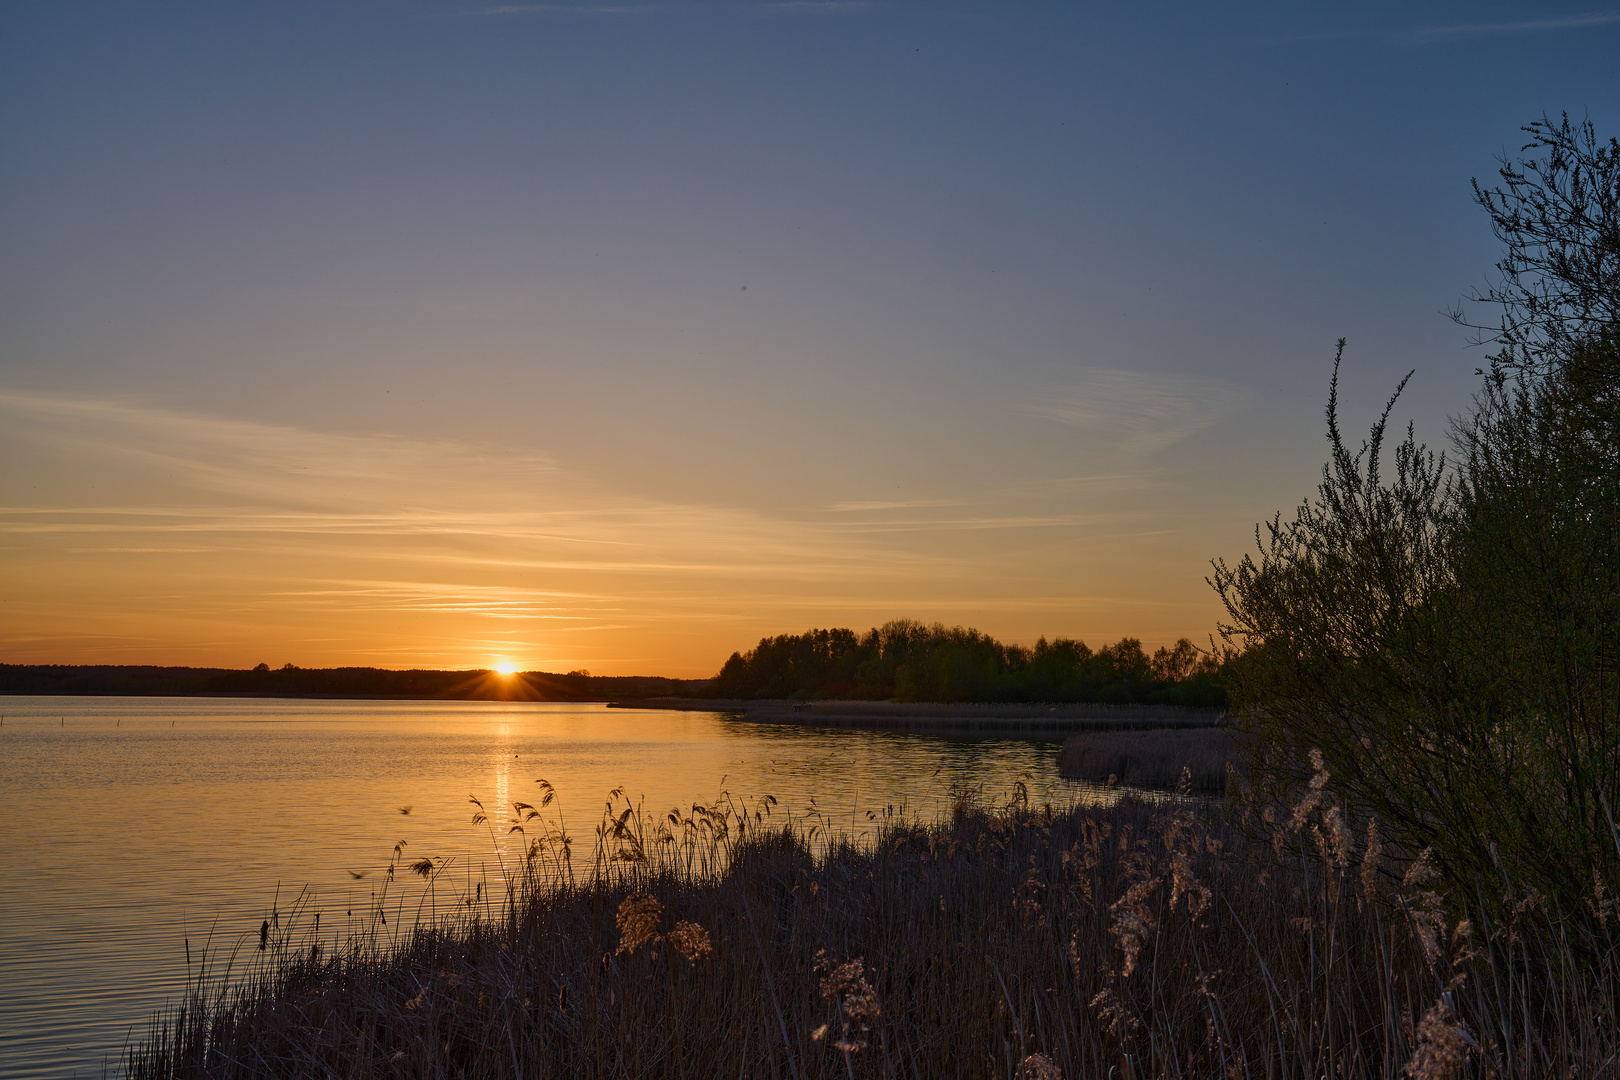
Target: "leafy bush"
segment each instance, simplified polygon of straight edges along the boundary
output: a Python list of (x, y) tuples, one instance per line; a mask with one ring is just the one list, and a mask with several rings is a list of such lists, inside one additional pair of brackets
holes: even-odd
[(1503, 165), (1505, 189), (1477, 194), (1508, 249), (1501, 283), (1481, 298), (1503, 305), (1495, 357), (1469, 412), (1453, 423), (1454, 461), (1432, 454), (1409, 432), (1395, 448), (1393, 477), (1382, 476), (1388, 407), (1356, 453), (1346, 447), (1337, 422), (1337, 358), (1327, 412), (1331, 452), (1316, 499), (1257, 534), (1259, 552), (1232, 566), (1216, 559), (1212, 581), (1230, 616), (1222, 635), (1246, 649), (1228, 684), (1254, 751), (1253, 773), (1272, 798), (1303, 780), (1306, 751), (1318, 748), (1339, 789), (1413, 854), (1431, 848), (1435, 864), (1483, 916), (1497, 916), (1530, 902), (1567, 914), (1591, 910), (1620, 876), (1620, 670), (1620, 327), (1614, 323), (1620, 279), (1620, 143), (1599, 144), (1589, 128), (1574, 129), (1544, 120), (1527, 128), (1544, 157)]

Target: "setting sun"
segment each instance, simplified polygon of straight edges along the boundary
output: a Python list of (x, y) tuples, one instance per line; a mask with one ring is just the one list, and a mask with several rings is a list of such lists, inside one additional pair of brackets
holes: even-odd
[[(1110, 1076), (1620, 1080), (1620, 673), (1620, 0), (1128, 4), (897, 0), (326, 0), (322, 3), (0, 3), (0, 823), (0, 975), (0, 1077), (288, 1073), (642, 1077), (1001, 1074), (1007, 1080)], [(221, 843), (220, 817), (260, 809)], [(103, 835), (136, 857), (106, 863)]]

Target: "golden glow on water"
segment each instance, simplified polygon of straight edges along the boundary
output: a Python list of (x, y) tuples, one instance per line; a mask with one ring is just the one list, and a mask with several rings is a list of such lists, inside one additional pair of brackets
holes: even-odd
[[(8, 887), (0, 891), (0, 1042), (19, 1075), (89, 1074), (182, 985), (186, 939), (195, 951), (212, 929), (214, 948), (228, 952), (242, 934), (254, 934), (279, 890), (282, 904), (306, 884), (337, 927), (345, 910), (368, 906), (398, 840), (409, 858), (454, 859), (454, 876), (500, 873), (493, 856), (519, 847), (512, 802), (540, 803), (540, 778), (554, 784), (558, 798), (545, 815), (563, 811), (572, 834), (589, 836), (608, 792), (616, 786), (654, 815), (729, 795), (750, 803), (768, 793), (781, 801), (775, 813), (800, 818), (812, 802), (830, 823), (858, 831), (870, 828), (865, 812), (893, 805), (925, 819), (947, 811), (953, 785), (1003, 797), (1027, 771), (1033, 799), (1066, 803), (1085, 792), (1055, 776), (1056, 744), (1009, 740), (961, 741), (904, 734), (749, 724), (706, 713), (656, 712), (530, 701), (415, 702), (20, 697), (7, 700), (0, 736), (0, 862)], [(484, 804), (489, 826), (470, 826), (469, 794)], [(75, 806), (75, 828), (60, 829), (62, 806)]]
[[(510, 728), (502, 724), (496, 732), (496, 744), (493, 783), (497, 805), (502, 819), (512, 806), (511, 778), (512, 766), (516, 754), (511, 750), (512, 743)], [(500, 838), (504, 841), (509, 835), (504, 828), (500, 830)]]

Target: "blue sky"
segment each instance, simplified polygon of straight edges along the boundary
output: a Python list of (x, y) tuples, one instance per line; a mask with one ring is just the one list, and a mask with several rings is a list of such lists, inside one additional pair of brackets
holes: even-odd
[(1498, 248), (1467, 187), (1521, 145), (1520, 125), (1561, 109), (1620, 132), (1620, 8), (1549, 5), (489, 4), (10, 4), (0, 11), (0, 405), (6, 414), (1, 566), (12, 585), (0, 632), (9, 660), (479, 664), (510, 658), (534, 667), (705, 674), (760, 634), (911, 616), (974, 624), (1005, 639), (1204, 636), (1217, 615), (1203, 576), (1210, 556), (1241, 553), (1257, 521), (1309, 494), (1323, 455), (1321, 412), (1335, 339), (1349, 337), (1346, 422), (1360, 428), (1404, 372), (1418, 369), (1400, 411), (1433, 443), (1467, 402), (1482, 353), (1441, 312), (1488, 275)]

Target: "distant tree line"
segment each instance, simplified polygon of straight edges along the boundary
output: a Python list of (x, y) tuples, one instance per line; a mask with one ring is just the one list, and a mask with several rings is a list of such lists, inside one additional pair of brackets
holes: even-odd
[(302, 668), (289, 664), (275, 670), (263, 664), (251, 670), (127, 665), (0, 665), (0, 694), (35, 695), (218, 696), (366, 698), (403, 699), (587, 701), (692, 694), (705, 681), (639, 676), (604, 677), (576, 671), (565, 674), (529, 672), (503, 676), (487, 670), (390, 670), (362, 667), (334, 668)]
[(897, 619), (861, 634), (846, 628), (808, 630), (803, 633), (762, 638), (748, 653), (733, 653), (708, 690), (715, 696), (731, 698), (792, 698), (873, 699), (927, 702), (1017, 702), (1152, 703), (1199, 707), (1224, 707), (1226, 700), (1222, 682), (1225, 659), (1197, 649), (1187, 638), (1148, 655), (1138, 639), (1128, 637), (1094, 651), (1078, 639), (1041, 639), (1032, 647), (1004, 644), (978, 630)]

